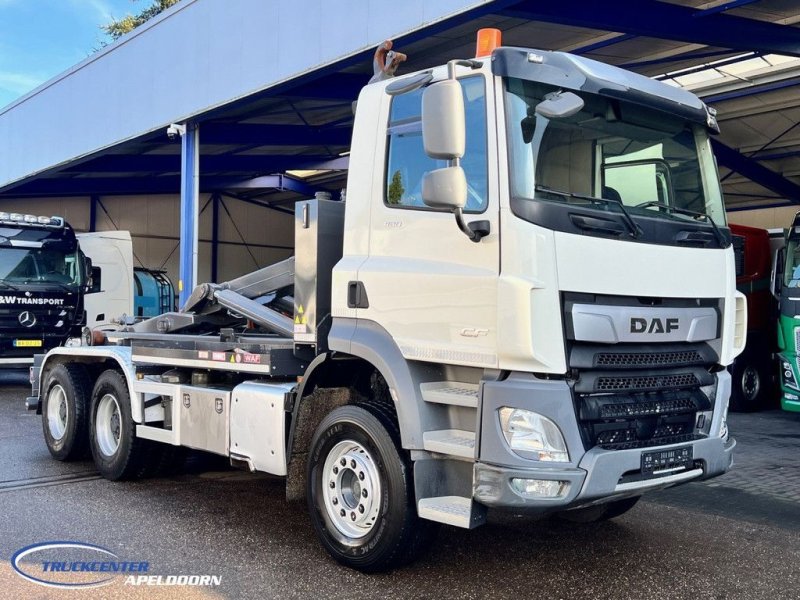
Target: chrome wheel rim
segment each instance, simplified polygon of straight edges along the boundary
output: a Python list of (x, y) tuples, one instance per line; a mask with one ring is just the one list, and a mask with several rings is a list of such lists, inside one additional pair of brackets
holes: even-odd
[(69, 413), (66, 393), (64, 389), (59, 383), (50, 388), (47, 399), (47, 421), (50, 434), (54, 440), (61, 440), (65, 434), (69, 417)]
[(329, 519), (340, 533), (351, 539), (361, 539), (372, 530), (379, 516), (381, 501), (381, 485), (379, 471), (373, 458), (363, 446), (353, 440), (347, 440), (338, 443), (332, 448), (324, 463), (321, 485), (325, 508)]
[(99, 400), (95, 422), (95, 429), (97, 444), (99, 449), (103, 455), (110, 457), (114, 455), (118, 449), (121, 435), (121, 412), (119, 404), (115, 396), (111, 394), (106, 394)]

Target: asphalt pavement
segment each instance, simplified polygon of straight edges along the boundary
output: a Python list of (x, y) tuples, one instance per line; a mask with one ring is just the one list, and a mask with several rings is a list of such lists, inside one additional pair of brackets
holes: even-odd
[[(733, 472), (710, 482), (694, 483), (650, 495), (630, 512), (615, 521), (588, 525), (569, 524), (552, 519), (540, 521), (494, 514), (487, 525), (471, 531), (443, 527), (433, 548), (413, 564), (390, 573), (367, 576), (342, 567), (329, 558), (316, 540), (303, 504), (287, 504), (281, 480), (229, 470), (207, 470), (216, 464), (196, 458), (185, 472), (168, 478), (113, 483), (97, 477), (91, 462), (60, 463), (52, 460), (42, 440), (41, 417), (25, 411), (26, 375), (0, 373), (0, 600), (32, 598), (437, 598), (659, 599), (668, 598), (800, 598), (800, 480), (796, 457), (800, 448), (800, 416), (775, 411), (730, 417), (731, 433), (739, 439)], [(219, 586), (130, 586), (122, 576), (103, 588), (60, 591), (26, 581), (13, 571), (8, 560), (20, 548), (51, 540), (79, 541), (104, 547), (126, 561), (147, 561), (152, 576), (218, 576)]]

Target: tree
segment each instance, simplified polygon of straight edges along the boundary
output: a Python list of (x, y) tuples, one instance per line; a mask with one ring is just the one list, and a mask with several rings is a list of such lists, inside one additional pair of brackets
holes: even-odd
[(405, 189), (402, 183), (402, 176), (400, 170), (396, 170), (393, 175), (387, 193), (387, 200), (389, 204), (400, 204)]
[(112, 18), (110, 23), (101, 26), (101, 28), (112, 40), (116, 40), (175, 4), (181, 0), (151, 0), (151, 5), (135, 15), (127, 15), (121, 19), (117, 20)]

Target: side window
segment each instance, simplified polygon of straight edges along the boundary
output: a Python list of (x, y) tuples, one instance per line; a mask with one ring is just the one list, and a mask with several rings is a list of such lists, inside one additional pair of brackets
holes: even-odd
[[(429, 158), (424, 152), (421, 127), (421, 104), (423, 89), (393, 97), (388, 130), (385, 202), (388, 206), (426, 208), (421, 196), (423, 175), (429, 171), (446, 166), (446, 162)], [(484, 77), (465, 77), (460, 80), (464, 96), (466, 125), (466, 149), (461, 164), (467, 177), (468, 191), (465, 212), (474, 213), (485, 211), (487, 204), (487, 133)]]

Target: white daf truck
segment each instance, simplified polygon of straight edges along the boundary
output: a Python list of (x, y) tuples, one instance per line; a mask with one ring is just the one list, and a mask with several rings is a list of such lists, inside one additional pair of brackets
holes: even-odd
[(714, 113), (692, 94), (613, 67), (563, 53), (501, 47), (479, 60), (455, 60), (446, 65), (366, 86), (357, 101), (345, 202), (310, 200), (297, 203), (295, 257), (224, 284), (199, 285), (181, 310), (139, 323), (97, 345), (49, 351), (37, 372), (27, 407), (41, 411), (46, 442), (55, 459), (74, 458), (89, 446), (99, 472), (112, 481), (154, 472), (172, 448), (189, 447), (220, 454), (244, 469), (286, 476), (289, 499), (305, 498), (318, 539), (337, 561), (365, 572), (386, 569), (414, 559), (431, 539), (437, 523), (469, 528), (482, 524), (489, 508), (586, 521), (613, 518), (630, 509), (644, 492), (717, 476), (730, 468), (734, 443), (725, 424), (731, 379), (725, 368), (745, 346), (746, 301), (735, 289), (734, 259), (709, 135), (718, 131)]

